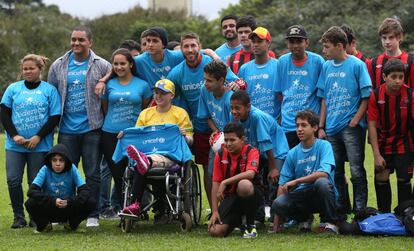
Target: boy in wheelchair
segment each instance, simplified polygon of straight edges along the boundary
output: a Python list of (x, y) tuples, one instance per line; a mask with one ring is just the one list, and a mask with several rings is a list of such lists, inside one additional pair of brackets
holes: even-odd
[[(141, 112), (137, 121), (136, 127), (161, 125), (170, 124), (174, 124), (179, 127), (179, 131), (185, 138), (185, 142), (190, 146), (193, 141), (193, 128), (187, 112), (182, 108), (172, 105), (172, 101), (175, 93), (175, 87), (173, 82), (167, 79), (157, 81), (153, 90), (156, 106), (145, 109)], [(137, 172), (134, 173), (132, 192), (132, 199), (133, 203), (123, 209), (121, 213), (128, 215), (133, 215), (138, 216), (140, 212), (140, 204), (146, 185), (146, 174), (149, 169), (155, 167), (168, 169), (176, 164), (178, 158), (172, 158), (170, 154), (166, 154), (166, 152), (160, 152), (155, 149), (148, 154), (143, 153), (139, 148), (131, 144), (125, 149), (129, 158), (135, 161)], [(173, 142), (164, 141), (162, 137), (157, 137), (152, 140), (159, 141), (158, 144), (167, 144), (179, 151), (177, 145), (177, 141)], [(157, 204), (162, 208), (157, 208), (161, 217), (164, 214), (163, 205)], [(165, 128), (157, 132), (161, 134), (166, 133)], [(158, 190), (157, 195), (163, 193)], [(155, 142), (146, 142), (150, 144)], [(191, 158), (191, 151), (189, 153)], [(177, 139), (180, 137), (174, 137)], [(154, 148), (158, 148), (156, 145)]]

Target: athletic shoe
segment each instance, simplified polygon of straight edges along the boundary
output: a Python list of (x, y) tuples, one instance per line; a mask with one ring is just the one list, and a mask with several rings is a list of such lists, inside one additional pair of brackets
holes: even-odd
[(314, 219), (313, 214), (308, 220), (304, 222), (300, 222), (299, 225), (299, 231), (302, 232), (311, 232), (312, 228), (313, 221)]
[(319, 233), (326, 233), (339, 234), (339, 232), (337, 226), (333, 224), (329, 223), (320, 223), (318, 230)]
[(99, 219), (94, 217), (90, 217), (87, 219), (86, 226), (87, 227), (99, 227)]
[(137, 216), (139, 216), (140, 211), (140, 207), (138, 202), (136, 202), (124, 208), (122, 211), (123, 214), (127, 214)]
[(254, 227), (250, 229), (250, 231), (247, 229), (244, 231), (243, 238), (248, 238), (246, 239), (253, 238), (257, 238), (258, 234), (257, 235), (257, 231), (255, 227)]
[(36, 226), (35, 222), (31, 219), (30, 219), (29, 223), (29, 227), (35, 228)]
[(41, 230), (37, 229), (33, 232), (37, 234), (42, 233), (50, 232), (52, 229), (52, 224), (49, 223), (49, 224), (45, 226), (46, 227)]
[(26, 226), (27, 224), (26, 220), (24, 218), (20, 217), (16, 217), (15, 219), (14, 217), (13, 225), (12, 223), (11, 228), (15, 229), (20, 228), (22, 228)]
[(111, 207), (107, 208), (104, 211), (100, 216), (102, 219), (109, 220), (116, 220), (120, 219), (118, 215), (115, 210)]
[(138, 171), (141, 175), (145, 175), (145, 174), (147, 171), (150, 164), (148, 157), (145, 154), (141, 152), (132, 145), (130, 145), (127, 147), (127, 151), (128, 157), (135, 161), (137, 165), (136, 166), (136, 167)]

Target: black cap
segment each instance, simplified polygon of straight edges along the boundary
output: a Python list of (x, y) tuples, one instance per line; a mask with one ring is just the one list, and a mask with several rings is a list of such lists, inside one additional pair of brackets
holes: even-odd
[(293, 25), (288, 28), (286, 34), (286, 39), (291, 38), (303, 38), (307, 39), (307, 33), (304, 27), (300, 25)]
[(164, 28), (160, 27), (153, 27), (148, 30), (151, 31), (156, 32), (159, 36), (161, 40), (163, 45), (165, 46), (163, 47), (166, 47), (168, 43), (168, 37), (167, 32)]

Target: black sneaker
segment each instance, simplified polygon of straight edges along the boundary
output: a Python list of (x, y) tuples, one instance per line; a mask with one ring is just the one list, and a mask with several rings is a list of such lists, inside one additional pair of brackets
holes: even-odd
[(31, 218), (29, 222), (29, 227), (35, 228), (36, 226), (36, 224)]
[(15, 217), (13, 224), (12, 223), (11, 228), (15, 229), (20, 228), (22, 228), (26, 226), (27, 224), (26, 220), (24, 218), (18, 217), (16, 219)]

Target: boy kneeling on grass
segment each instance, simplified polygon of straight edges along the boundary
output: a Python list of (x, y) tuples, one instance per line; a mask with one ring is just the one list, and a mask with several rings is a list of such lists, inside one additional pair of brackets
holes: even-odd
[(214, 161), (213, 181), (212, 190), (212, 214), (208, 228), (210, 235), (214, 237), (225, 237), (236, 227), (240, 227), (242, 223), (242, 217), (246, 216), (246, 225), (243, 238), (257, 238), (257, 232), (254, 223), (255, 212), (259, 206), (262, 192), (258, 186), (259, 182), (257, 177), (259, 161), (259, 154), (258, 150), (245, 143), (244, 130), (243, 126), (236, 122), (230, 122), (223, 129), (225, 142), (224, 146), (216, 155)]
[(283, 219), (293, 219), (300, 222), (299, 227), (300, 231), (311, 231), (313, 219), (313, 213), (320, 212), (320, 219), (319, 232), (330, 232), (338, 234), (338, 230), (335, 224), (339, 221), (337, 214), (337, 206), (336, 201), (337, 193), (334, 182), (335, 162), (331, 144), (327, 141), (316, 138), (316, 134), (318, 131), (319, 117), (312, 111), (306, 110), (297, 113), (296, 118), (296, 131), (301, 143), (289, 151), (281, 171), (279, 180), (278, 197), (273, 201), (272, 210), (275, 216), (272, 232), (276, 233), (282, 230)]
[(76, 167), (72, 162), (69, 151), (63, 144), (56, 144), (45, 157), (45, 164), (40, 170), (30, 187), (28, 193), (29, 198), (25, 203), (26, 208), (36, 225), (36, 232), (46, 232), (52, 229), (51, 222), (65, 222), (65, 228), (69, 230), (76, 230), (79, 224), (88, 217), (89, 213), (94, 210), (96, 202), (90, 195), (89, 189)]

